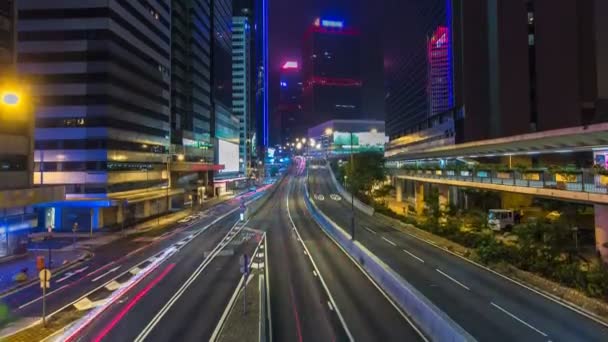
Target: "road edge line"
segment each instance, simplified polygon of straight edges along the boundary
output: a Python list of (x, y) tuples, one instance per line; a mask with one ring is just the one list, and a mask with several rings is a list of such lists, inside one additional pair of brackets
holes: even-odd
[[(243, 284), (245, 280), (245, 277), (241, 276), (239, 281), (227, 305), (222, 313), (218, 322), (209, 340), (215, 342), (220, 335), (224, 327), (225, 321), (232, 310), (236, 301), (236, 299), (243, 289)], [(257, 253), (260, 246), (264, 240), (262, 239), (258, 244), (252, 255), (251, 259), (250, 257), (249, 268), (253, 263), (254, 257)], [(247, 277), (247, 282), (249, 282), (249, 278), (253, 276), (250, 273)]]
[(291, 192), (293, 187), (293, 183), (290, 183), (286, 198), (286, 207), (289, 219), (297, 235), (300, 242), (307, 253), (306, 254), (310, 260), (313, 266), (317, 273), (321, 283), (329, 298), (334, 307), (339, 319), (342, 324), (344, 329), (350, 340), (350, 341), (354, 341), (354, 339), (341, 313), (341, 312), (329, 290), (320, 271), (316, 265), (301, 236), (291, 216), (289, 206), (289, 196)]
[(411, 233), (398, 230), (423, 242), (438, 249), (448, 253), (476, 266), (486, 271), (494, 274), (513, 283), (539, 295), (579, 314), (603, 326), (608, 327), (608, 322), (604, 321), (601, 317), (575, 304), (544, 291), (533, 287), (490, 268), (447, 249), (436, 244), (428, 241)]

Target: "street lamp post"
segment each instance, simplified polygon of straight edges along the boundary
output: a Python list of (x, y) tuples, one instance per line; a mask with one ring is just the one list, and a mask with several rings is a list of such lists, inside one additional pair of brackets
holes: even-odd
[[(353, 178), (352, 176), (350, 180), (351, 190), (351, 238), (354, 242), (355, 238), (355, 222), (354, 199), (354, 185)], [(350, 157), (351, 169), (353, 176), (354, 174), (354, 162), (353, 139), (353, 134), (354, 133), (350, 132)]]

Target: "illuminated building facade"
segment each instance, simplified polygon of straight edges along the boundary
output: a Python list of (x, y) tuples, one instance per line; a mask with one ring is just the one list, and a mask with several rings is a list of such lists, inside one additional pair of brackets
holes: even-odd
[(450, 110), (454, 107), (453, 86), (452, 57), (451, 38), (449, 28), (445, 26), (439, 26), (432, 35), (428, 41), (427, 48), (428, 70), (428, 87), (429, 103), (430, 107), (429, 111), (431, 116)]
[(360, 66), (360, 34), (358, 30), (348, 26), (342, 21), (317, 18), (306, 32), (304, 37), (302, 67), (303, 89), (303, 107), (307, 120), (306, 124), (310, 127), (317, 124), (334, 119), (358, 119), (361, 115), (361, 90), (362, 84)]

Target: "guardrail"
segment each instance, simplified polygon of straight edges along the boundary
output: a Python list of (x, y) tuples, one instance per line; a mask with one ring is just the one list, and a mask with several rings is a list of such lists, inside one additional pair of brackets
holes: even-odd
[[(442, 179), (476, 183), (480, 183), (537, 188), (563, 190), (567, 191), (580, 192), (603, 194), (608, 194), (608, 184), (604, 176), (582, 171), (579, 173), (569, 174), (571, 177), (561, 177), (565, 180), (558, 180), (556, 175), (561, 173), (552, 174), (546, 171), (524, 173), (512, 171), (478, 171), (480, 172), (466, 171), (467, 175), (451, 170), (414, 170), (394, 169), (389, 172), (397, 176), (408, 176), (431, 179)], [(535, 178), (525, 177), (525, 175), (530, 173), (537, 174)], [(571, 178), (566, 181), (565, 178)]]
[(346, 201), (351, 202), (352, 200), (355, 207), (366, 214), (370, 216), (374, 215), (374, 208), (365, 204), (355, 197), (353, 201), (351, 194), (346, 190), (342, 186), (337, 180), (333, 171), (330, 164), (327, 162), (326, 166), (329, 170), (331, 177), (332, 182), (337, 189), (340, 194)]
[(399, 306), (402, 310), (408, 314), (427, 337), (434, 341), (475, 341), (475, 339), (438, 308), (403, 278), (358, 242), (352, 241), (346, 232), (322, 212), (311, 199), (306, 185), (305, 198), (305, 203), (312, 216), (325, 232), (350, 255)]

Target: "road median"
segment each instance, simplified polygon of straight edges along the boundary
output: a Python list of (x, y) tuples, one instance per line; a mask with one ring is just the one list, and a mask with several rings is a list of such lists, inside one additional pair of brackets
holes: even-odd
[(388, 266), (358, 242), (352, 241), (345, 231), (323, 213), (309, 196), (308, 188), (306, 184), (305, 201), (307, 208), (315, 220), (328, 235), (349, 255), (355, 260), (388, 295), (416, 324), (426, 336), (435, 341), (474, 341), (474, 338), (417, 290)]

